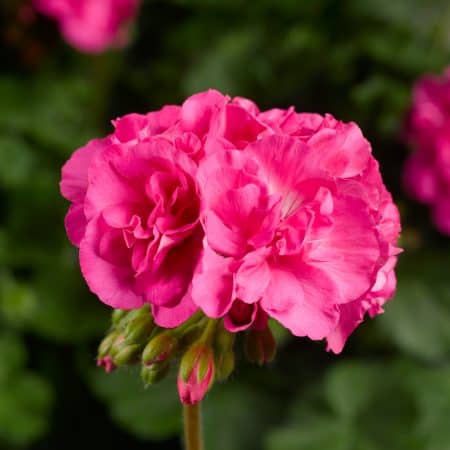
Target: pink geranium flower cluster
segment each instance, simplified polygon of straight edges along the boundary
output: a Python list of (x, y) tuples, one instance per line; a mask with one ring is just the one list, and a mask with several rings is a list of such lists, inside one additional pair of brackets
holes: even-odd
[(74, 47), (86, 53), (96, 53), (101, 52), (110, 47), (121, 47), (128, 42), (128, 26), (135, 16), (139, 6), (140, 0), (33, 0), (35, 8), (40, 12), (54, 19), (58, 22), (61, 32), (65, 40)]
[(94, 140), (75, 152), (62, 170), (61, 192), (72, 204), (66, 218), (67, 232), (73, 243), (78, 246), (82, 272), (90, 288), (103, 302), (116, 308), (130, 309), (150, 302), (156, 323), (163, 327), (177, 327), (200, 308), (210, 318), (223, 318), (225, 327), (232, 332), (253, 328), (265, 329), (268, 317), (276, 319), (295, 335), (328, 342), (328, 348), (337, 353), (341, 351), (347, 338), (368, 312), (371, 317), (382, 312), (383, 305), (393, 294), (396, 283), (394, 268), (399, 250), (396, 246), (400, 225), (398, 211), (383, 183), (369, 144), (355, 123), (343, 123), (328, 115), (297, 113), (293, 108), (262, 111), (250, 100), (238, 97), (232, 99), (214, 90), (192, 95), (180, 106), (167, 106), (158, 111), (142, 115), (130, 114), (114, 121), (114, 132), (105, 138)]
[(407, 137), (415, 150), (406, 163), (405, 172), (405, 183), (408, 190), (415, 198), (431, 207), (434, 221), (439, 230), (443, 233), (450, 235), (450, 67), (441, 77), (435, 76), (425, 76), (417, 82), (413, 92), (412, 106), (407, 123)]

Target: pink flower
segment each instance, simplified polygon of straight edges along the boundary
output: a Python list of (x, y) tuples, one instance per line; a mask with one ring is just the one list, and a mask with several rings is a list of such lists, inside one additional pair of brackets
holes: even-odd
[[(341, 351), (348, 336), (362, 320), (366, 311), (373, 315), (382, 312), (382, 306), (395, 290), (394, 268), (398, 251), (395, 246), (400, 228), (398, 212), (383, 184), (369, 145), (355, 124), (343, 124), (329, 115), (299, 114), (290, 109), (250, 114), (252, 118), (242, 121), (233, 111), (229, 111), (226, 126), (211, 125), (222, 143), (220, 150), (210, 153), (200, 162), (198, 176), (202, 200), (201, 220), (205, 234), (201, 261), (194, 275), (192, 295), (195, 303), (210, 317), (225, 317), (225, 327), (232, 332), (260, 325), (269, 316), (279, 321), (295, 335), (317, 340), (326, 338), (330, 349), (337, 353)], [(246, 131), (229, 133), (241, 125)], [(234, 143), (227, 139), (233, 137)]]
[(34, 4), (37, 10), (44, 14), (57, 20), (62, 34), (68, 43), (81, 51), (88, 53), (96, 53), (104, 51), (107, 47), (120, 47), (126, 44), (128, 37), (128, 25), (134, 18), (137, 12), (140, 0), (34, 0)]
[[(169, 138), (169, 130), (178, 119), (180, 108), (169, 106), (147, 115), (129, 115), (115, 121), (115, 132), (106, 138), (92, 141), (74, 153), (62, 169), (61, 192), (72, 204), (66, 217), (66, 228), (71, 241), (80, 248), (80, 263), (82, 272), (91, 290), (104, 302), (116, 308), (128, 309), (140, 307), (146, 302), (151, 303), (156, 322), (161, 326), (176, 327), (197, 310), (190, 297), (190, 283), (201, 248), (202, 231), (199, 222), (199, 199), (195, 180), (197, 167), (194, 161), (174, 144), (176, 137)], [(177, 137), (183, 139), (184, 133), (176, 133)]]
[(415, 150), (406, 163), (404, 174), (405, 185), (410, 194), (418, 200), (430, 206), (432, 210), (433, 219), (437, 227), (442, 233), (450, 235), (450, 80), (450, 68), (441, 77), (433, 76), (425, 76), (417, 82), (413, 92), (412, 106), (407, 123), (407, 137)]
[[(134, 308), (150, 302), (158, 326), (177, 327), (199, 308), (210, 318), (223, 318), (225, 327), (233, 332), (249, 329), (266, 330), (268, 316), (276, 319), (294, 334), (316, 340), (327, 339), (329, 350), (341, 352), (347, 338), (368, 313), (372, 317), (382, 312), (384, 303), (394, 294), (396, 282), (394, 270), (399, 250), (396, 246), (400, 225), (398, 211), (384, 185), (370, 147), (355, 123), (345, 124), (328, 115), (296, 113), (294, 109), (261, 111), (252, 101), (241, 97), (231, 98), (213, 90), (191, 96), (180, 106), (166, 106), (162, 110), (144, 115), (130, 114), (114, 121), (115, 131), (105, 138), (92, 141), (75, 152), (63, 168), (61, 191), (72, 204), (66, 217), (66, 228), (71, 241), (80, 248), (81, 269), (90, 288), (103, 302), (118, 308)], [(203, 384), (195, 378), (184, 377), (178, 386), (186, 399), (197, 397), (197, 388), (204, 394)]]

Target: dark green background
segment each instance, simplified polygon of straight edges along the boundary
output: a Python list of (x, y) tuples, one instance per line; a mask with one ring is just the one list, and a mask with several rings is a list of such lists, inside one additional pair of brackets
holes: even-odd
[(108, 310), (88, 292), (79, 273), (76, 251), (66, 239), (62, 220), (68, 205), (58, 194), (60, 167), (76, 147), (111, 130), (108, 120), (129, 112), (146, 112), (172, 102), (180, 103), (189, 94), (211, 87), (257, 100), (262, 108), (296, 106), (299, 111), (329, 112), (343, 120), (356, 120), (372, 143), (387, 184), (402, 209), (404, 255), (398, 268), (399, 286), (395, 300), (387, 305), (386, 314), (362, 325), (351, 338), (341, 356), (326, 354), (323, 344), (292, 338), (278, 329), (280, 345), (277, 361), (267, 368), (254, 368), (241, 359), (230, 382), (215, 386), (205, 402), (205, 431), (208, 450), (450, 450), (450, 239), (438, 234), (430, 223), (427, 209), (407, 199), (401, 187), (401, 169), (409, 151), (402, 142), (402, 121), (409, 105), (412, 83), (424, 72), (440, 72), (450, 61), (450, 6), (446, 0), (182, 0), (144, 1), (131, 44), (126, 50), (95, 56), (81, 55), (63, 43), (54, 24), (41, 17), (28, 25), (16, 19), (19, 1), (1, 0), (0, 99), (0, 449), (30, 448), (35, 450), (78, 449), (93, 446), (112, 449), (179, 449), (180, 413), (173, 377), (158, 387), (144, 391), (137, 373), (127, 370), (107, 376), (94, 366), (95, 348), (108, 324)]

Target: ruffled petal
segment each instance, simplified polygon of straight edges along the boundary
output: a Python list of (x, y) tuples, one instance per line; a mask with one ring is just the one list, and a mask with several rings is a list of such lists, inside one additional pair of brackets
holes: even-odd
[(210, 248), (206, 246), (203, 251), (200, 264), (193, 278), (192, 285), (192, 296), (194, 301), (204, 312), (208, 317), (215, 318), (222, 317), (230, 309), (233, 299), (233, 289), (234, 287), (233, 274), (236, 269), (236, 264), (232, 258), (226, 258), (216, 253)]
[(101, 301), (115, 308), (128, 309), (139, 308), (144, 304), (144, 300), (142, 296), (137, 294), (134, 288), (134, 273), (125, 260), (123, 265), (117, 265), (101, 256), (99, 248), (105, 227), (102, 223), (103, 218), (98, 218), (90, 221), (87, 227), (85, 235), (80, 244), (80, 264), (83, 275), (91, 291), (98, 296)]
[(84, 208), (82, 204), (72, 204), (65, 218), (65, 225), (67, 234), (70, 240), (75, 246), (79, 247), (80, 243), (84, 236), (86, 229), (87, 224), (86, 219), (84, 213)]
[(88, 185), (88, 170), (90, 165), (96, 156), (110, 145), (110, 138), (105, 138), (103, 139), (96, 139), (91, 141), (87, 144), (74, 152), (69, 160), (64, 165), (62, 169), (62, 176), (60, 184), (60, 189), (63, 196), (68, 200), (72, 202), (83, 202), (85, 197)]

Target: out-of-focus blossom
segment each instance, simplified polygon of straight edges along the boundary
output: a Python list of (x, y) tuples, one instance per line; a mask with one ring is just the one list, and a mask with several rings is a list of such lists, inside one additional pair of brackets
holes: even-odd
[(413, 90), (412, 106), (406, 123), (407, 139), (413, 148), (413, 152), (406, 163), (404, 174), (405, 186), (409, 193), (418, 200), (430, 206), (434, 222), (439, 230), (445, 234), (450, 235), (450, 69), (447, 69), (441, 77), (432, 75), (425, 76), (418, 81)]
[(128, 41), (130, 24), (135, 17), (141, 0), (34, 0), (33, 4), (38, 11), (54, 19), (58, 22), (60, 30), (64, 38), (69, 44), (83, 52), (90, 53), (99, 53), (110, 47), (123, 47)]

